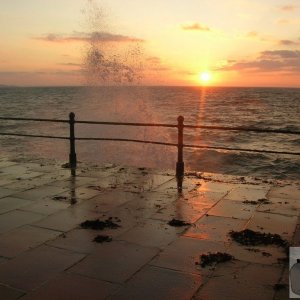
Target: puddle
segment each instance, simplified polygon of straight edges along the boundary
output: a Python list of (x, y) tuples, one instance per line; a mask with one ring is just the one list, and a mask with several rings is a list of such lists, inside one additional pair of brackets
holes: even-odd
[[(114, 218), (108, 218), (108, 219), (104, 221), (98, 220), (100, 219), (92, 220), (87, 220), (81, 223), (80, 226), (85, 229), (102, 230), (106, 229), (107, 228), (111, 229), (115, 229), (122, 226), (113, 222), (112, 219)], [(115, 218), (117, 222), (120, 222), (120, 219), (116, 218)]]
[(172, 220), (168, 222), (169, 225), (174, 227), (178, 227), (187, 226), (191, 225), (191, 224), (181, 220), (175, 219), (173, 218)]
[(201, 266), (203, 268), (207, 267), (205, 266), (210, 266), (221, 263), (227, 262), (235, 259), (233, 256), (227, 253), (215, 252), (217, 253), (213, 253), (203, 254), (200, 256), (200, 262), (196, 262), (196, 264)]

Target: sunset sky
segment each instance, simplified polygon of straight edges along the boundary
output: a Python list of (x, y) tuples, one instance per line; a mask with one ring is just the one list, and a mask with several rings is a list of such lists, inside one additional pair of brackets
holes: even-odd
[[(123, 53), (122, 58), (137, 52), (136, 57), (128, 58), (128, 64), (139, 65), (141, 74), (140, 84), (151, 85), (201, 85), (201, 74), (208, 71), (212, 77), (206, 84), (220, 86), (273, 86), (300, 87), (300, 0), (154, 0), (150, 1), (136, 0), (108, 0), (104, 1), (72, 0), (7, 0), (0, 3), (0, 84), (34, 86), (79, 85), (86, 84), (83, 65), (91, 36), (95, 36), (105, 51)], [(93, 7), (96, 1), (101, 9), (99, 15)]]

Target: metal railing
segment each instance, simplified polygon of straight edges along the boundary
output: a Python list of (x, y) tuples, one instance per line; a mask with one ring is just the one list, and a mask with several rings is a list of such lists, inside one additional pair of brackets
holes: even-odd
[[(76, 140), (112, 141), (130, 142), (150, 144), (170, 146), (177, 147), (176, 177), (177, 177), (179, 183), (179, 187), (182, 188), (182, 181), (184, 174), (183, 147), (184, 148), (207, 149), (233, 151), (251, 152), (262, 153), (276, 154), (295, 155), (299, 156), (300, 152), (277, 151), (269, 150), (261, 150), (227, 147), (223, 147), (200, 145), (184, 144), (183, 140), (184, 134), (184, 128), (195, 129), (217, 130), (228, 131), (238, 131), (262, 133), (272, 133), (283, 134), (300, 135), (300, 131), (283, 129), (266, 129), (242, 127), (222, 126), (190, 125), (184, 125), (184, 116), (179, 116), (177, 119), (177, 124), (151, 123), (110, 122), (100, 121), (85, 121), (75, 120), (75, 115), (72, 111), (69, 115), (69, 119), (61, 120), (50, 119), (28, 118), (0, 117), (0, 120), (25, 121), (40, 122), (69, 123), (69, 137), (61, 136), (39, 135), (15, 133), (0, 133), (0, 136), (9, 136), (30, 137), (56, 139), (69, 140), (70, 151), (69, 154), (69, 167), (74, 171), (77, 165)], [(105, 138), (75, 137), (75, 124), (104, 125), (119, 126), (150, 127), (154, 127), (177, 128), (177, 143), (170, 143), (155, 141), (120, 138)]]

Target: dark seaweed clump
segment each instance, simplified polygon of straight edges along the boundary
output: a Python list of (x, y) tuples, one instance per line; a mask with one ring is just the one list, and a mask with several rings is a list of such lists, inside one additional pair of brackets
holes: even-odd
[(256, 200), (258, 201), (248, 200), (243, 201), (244, 204), (256, 205), (261, 204), (270, 204), (272, 203), (268, 200), (264, 198), (260, 199)]
[(191, 225), (191, 224), (184, 221), (175, 219), (173, 218), (172, 220), (167, 223), (171, 226), (178, 227), (187, 226)]
[(67, 197), (65, 196), (55, 196), (51, 199), (58, 201), (68, 200), (67, 199)]
[(238, 231), (230, 231), (229, 234), (233, 240), (243, 245), (251, 246), (264, 245), (275, 245), (280, 246), (285, 248), (288, 247), (288, 243), (286, 240), (282, 239), (280, 235), (277, 234), (265, 233), (253, 231), (249, 229), (244, 229), (246, 230)]
[(235, 258), (231, 255), (227, 253), (215, 252), (217, 253), (213, 253), (203, 254), (200, 256), (200, 262), (196, 264), (202, 265), (201, 266), (202, 268), (216, 264), (226, 262), (234, 259)]
[(110, 242), (112, 241), (112, 238), (110, 236), (104, 235), (97, 235), (94, 239), (93, 241), (97, 243)]
[(111, 229), (115, 229), (121, 226), (115, 223), (109, 218), (108, 220), (102, 221), (98, 219), (94, 220), (87, 220), (83, 222), (80, 224), (82, 228), (88, 229), (99, 230), (103, 230), (107, 228)]

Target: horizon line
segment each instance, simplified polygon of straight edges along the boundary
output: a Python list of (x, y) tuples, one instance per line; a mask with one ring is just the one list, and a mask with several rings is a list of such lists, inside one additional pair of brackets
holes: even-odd
[(67, 88), (65, 87), (74, 88), (76, 87), (81, 88), (91, 88), (112, 87), (120, 88), (123, 87), (135, 87), (133, 88), (140, 87), (172, 87), (177, 88), (181, 87), (181, 88), (185, 87), (196, 88), (276, 88), (281, 89), (279, 88), (294, 89), (300, 89), (300, 86), (225, 86), (219, 85), (221, 86), (206, 85), (208, 86), (202, 85), (101, 85), (97, 86), (89, 85), (16, 85), (4, 84), (0, 84), (0, 88)]

